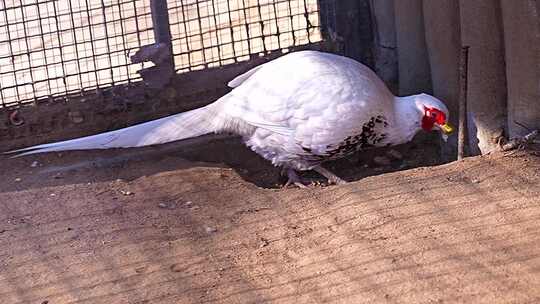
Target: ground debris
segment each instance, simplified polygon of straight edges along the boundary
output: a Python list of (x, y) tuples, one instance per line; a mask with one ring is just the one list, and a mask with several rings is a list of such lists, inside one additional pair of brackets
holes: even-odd
[(205, 229), (206, 232), (210, 234), (213, 233), (217, 232), (217, 228), (210, 226), (206, 226)]
[(270, 242), (268, 239), (261, 237), (260, 240), (259, 244), (259, 248), (262, 248), (267, 246), (271, 243)]
[(173, 210), (177, 208), (177, 203), (173, 201), (174, 202), (163, 202), (158, 204), (159, 209), (160, 208)]
[(505, 152), (517, 149), (521, 150), (525, 148), (529, 145), (536, 142), (536, 137), (538, 136), (539, 130), (534, 130), (522, 137), (520, 137), (514, 138), (507, 142), (501, 145), (501, 150)]

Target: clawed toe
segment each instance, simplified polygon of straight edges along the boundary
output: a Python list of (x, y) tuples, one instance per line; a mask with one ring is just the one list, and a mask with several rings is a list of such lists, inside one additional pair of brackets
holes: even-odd
[[(285, 187), (292, 185), (294, 185), (300, 188), (307, 188), (311, 181), (301, 178), (294, 169), (289, 169), (283, 168), (281, 172), (281, 176), (286, 176), (288, 180), (287, 181), (284, 186)], [(312, 169), (327, 178), (329, 184), (342, 185), (347, 184), (347, 182), (337, 176), (326, 169), (320, 166), (316, 167)]]
[(304, 189), (308, 188), (307, 186), (300, 181), (296, 181), (289, 179), (284, 186), (285, 187), (287, 187), (291, 185), (294, 185), (300, 188)]
[(347, 182), (331, 172), (321, 166), (318, 166), (312, 169), (317, 172), (323, 176), (327, 178), (327, 179), (330, 184), (341, 185), (347, 184)]
[(284, 186), (285, 187), (287, 187), (291, 185), (294, 185), (298, 187), (303, 189), (308, 188), (306, 184), (308, 183), (300, 177), (293, 169), (282, 169), (282, 170), (281, 174), (287, 177), (288, 179)]

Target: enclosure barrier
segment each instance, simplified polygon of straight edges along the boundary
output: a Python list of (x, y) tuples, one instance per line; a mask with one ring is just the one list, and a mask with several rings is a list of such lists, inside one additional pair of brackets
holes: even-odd
[(175, 73), (183, 73), (231, 64), (249, 60), (254, 56), (265, 55), (269, 52), (278, 50), (286, 52), (289, 48), (321, 41), (319, 1), (314, 0), (53, 0), (0, 0), (0, 108), (9, 108), (31, 103), (37, 104), (68, 96), (92, 94), (111, 87), (141, 82), (141, 75), (138, 71), (150, 68), (153, 63), (131, 62), (130, 57), (138, 50), (147, 45), (163, 42), (170, 47), (170, 62)]

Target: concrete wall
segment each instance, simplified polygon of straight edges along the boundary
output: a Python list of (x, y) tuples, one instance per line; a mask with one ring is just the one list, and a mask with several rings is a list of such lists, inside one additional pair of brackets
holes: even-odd
[(396, 38), (396, 28), (394, 13), (394, 0), (371, 0), (370, 3), (373, 18), (374, 46), (374, 65), (375, 71), (383, 80), (395, 94), (399, 94), (398, 81), (398, 60)]
[(425, 37), (424, 18), (422, 0), (403, 0), (401, 1), (395, 1), (394, 7), (396, 31), (398, 60), (399, 80), (399, 95), (403, 96), (421, 93), (432, 93), (432, 88), (431, 73)]
[(501, 0), (503, 22), (504, 26), (506, 70), (508, 89), (508, 127), (510, 136), (525, 135), (528, 131), (515, 123), (517, 122), (534, 129), (540, 129), (540, 34), (539, 1), (531, 0), (521, 0), (517, 1)]
[[(406, 95), (421, 92), (431, 92), (447, 104), (451, 113), (451, 122), (457, 125), (459, 89), (459, 59), (461, 46), (470, 45), (469, 56), (468, 90), (469, 152), (473, 154), (488, 153), (498, 147), (497, 141), (503, 136), (512, 138), (526, 134), (528, 130), (517, 125), (516, 121), (533, 129), (540, 129), (540, 0), (402, 0), (384, 1), (372, 0), (376, 5), (373, 13), (376, 24), (390, 25), (395, 23), (399, 95)], [(457, 144), (454, 136), (449, 145), (444, 145), (443, 155), (450, 159), (455, 157)], [(377, 35), (387, 35), (379, 41), (393, 38), (394, 32), (386, 27), (384, 31), (377, 29)], [(375, 67), (382, 64), (375, 61)], [(390, 12), (393, 6), (394, 14)]]
[(468, 81), (468, 110), (470, 118), (469, 123), (469, 139), (470, 151), (474, 154), (487, 153), (497, 148), (497, 141), (503, 134), (506, 127), (506, 116), (507, 111), (506, 104), (506, 84), (504, 42), (502, 27), (501, 10), (499, 1), (487, 0), (460, 0), (461, 26), (461, 43), (470, 47), (469, 52)]
[[(460, 39), (459, 14), (458, 2), (454, 0), (428, 0), (423, 2), (423, 6), (425, 29), (426, 41), (430, 64), (433, 88), (433, 95), (445, 102), (450, 112), (450, 121), (454, 126), (458, 125), (457, 115), (458, 111), (459, 83), (459, 58), (461, 47)], [(457, 136), (451, 136), (446, 144), (442, 146), (443, 159), (450, 160), (457, 156)]]

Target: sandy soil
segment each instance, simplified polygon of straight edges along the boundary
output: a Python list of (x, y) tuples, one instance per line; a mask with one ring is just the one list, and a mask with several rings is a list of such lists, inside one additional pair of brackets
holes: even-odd
[[(218, 139), (189, 147), (175, 145), (131, 151), (79, 152), (60, 155), (56, 154), (11, 160), (1, 159), (2, 181), (0, 185), (0, 297), (4, 303), (321, 303), (538, 303), (540, 295), (540, 158), (533, 153), (521, 152), (509, 157), (498, 154), (437, 166), (432, 158), (419, 156), (432, 153), (433, 147), (400, 147), (406, 156), (405, 161), (383, 168), (376, 167), (361, 157), (330, 164), (339, 174), (352, 182), (344, 186), (312, 186), (308, 189), (280, 189), (277, 171), (234, 140)], [(383, 174), (400, 168), (421, 166), (413, 169)]]

